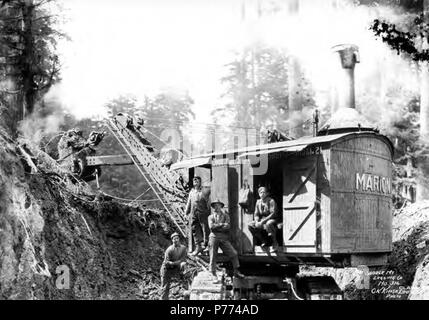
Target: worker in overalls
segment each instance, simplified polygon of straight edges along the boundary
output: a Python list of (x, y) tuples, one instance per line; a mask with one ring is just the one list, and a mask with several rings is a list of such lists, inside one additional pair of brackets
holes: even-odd
[(274, 251), (278, 249), (277, 235), (278, 213), (277, 205), (275, 201), (269, 195), (267, 187), (259, 187), (258, 192), (260, 198), (257, 202), (255, 208), (255, 220), (250, 223), (248, 229), (252, 234), (254, 238), (256, 243), (261, 245), (261, 247), (267, 247), (271, 239), (272, 250)]
[(160, 272), (161, 278), (161, 300), (168, 300), (171, 282), (172, 278), (180, 276), (184, 270), (186, 264), (187, 254), (187, 248), (180, 243), (180, 238), (179, 234), (175, 232), (171, 235), (172, 245), (168, 247), (165, 253), (163, 262), (161, 268)]
[(238, 278), (244, 278), (244, 275), (240, 273), (238, 269), (240, 265), (239, 264), (238, 254), (232, 245), (229, 240), (230, 224), (230, 218), (228, 214), (223, 211), (224, 203), (218, 200), (211, 203), (211, 205), (215, 212), (209, 216), (208, 221), (209, 227), (211, 232), (209, 238), (210, 270), (215, 279), (213, 281), (218, 282), (216, 271), (216, 261), (219, 247), (222, 251), (231, 261), (234, 271), (233, 275)]
[(190, 254), (195, 256), (207, 248), (208, 242), (209, 231), (208, 224), (208, 217), (210, 213), (209, 195), (203, 191), (201, 177), (196, 176), (193, 180), (193, 187), (190, 192), (185, 211), (185, 213), (189, 218), (191, 222), (191, 228), (193, 235), (195, 246), (195, 250)]

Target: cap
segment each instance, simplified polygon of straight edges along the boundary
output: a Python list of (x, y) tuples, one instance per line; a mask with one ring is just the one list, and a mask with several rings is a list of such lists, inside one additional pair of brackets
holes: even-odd
[(180, 238), (180, 236), (177, 232), (173, 232), (175, 233), (171, 234), (170, 238), (172, 239), (177, 236), (178, 237)]
[(211, 203), (211, 207), (214, 208), (216, 207), (213, 205), (217, 204), (221, 204), (222, 208), (225, 206), (223, 202), (218, 199), (217, 199)]

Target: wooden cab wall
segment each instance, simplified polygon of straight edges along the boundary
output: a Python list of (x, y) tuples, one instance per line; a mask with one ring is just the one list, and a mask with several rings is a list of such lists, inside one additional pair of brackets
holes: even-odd
[(390, 252), (392, 248), (392, 198), (391, 194), (392, 186), (392, 149), (384, 136), (371, 134), (348, 137), (333, 144), (330, 150), (329, 166), (330, 178), (330, 189), (331, 197), (330, 206), (331, 212), (330, 217), (331, 253), (367, 253)]
[(253, 252), (253, 239), (248, 227), (249, 223), (253, 220), (254, 203), (248, 208), (243, 208), (238, 204), (239, 200), (239, 191), (245, 185), (252, 190), (254, 189), (254, 180), (252, 168), (248, 160), (232, 159), (214, 159), (212, 165), (212, 176), (211, 199), (219, 199), (226, 204), (226, 210), (230, 216), (231, 226), (231, 240), (233, 245), (240, 254)]
[(324, 231), (320, 232), (321, 224), (321, 214), (320, 205), (317, 200), (320, 195), (320, 184), (318, 180), (319, 176), (325, 176), (325, 173), (320, 171), (319, 164), (321, 161), (318, 147), (310, 147), (303, 151), (286, 158), (282, 167), (278, 169), (282, 171), (283, 179), (283, 199), (282, 203), (283, 217), (283, 249), (285, 253), (313, 253), (320, 252), (320, 246), (322, 242), (320, 236)]
[(364, 134), (359, 133), (345, 137), (330, 143), (310, 146), (285, 160), (283, 168), (283, 229), (284, 253), (315, 253), (332, 255), (339, 254), (365, 254), (386, 253), (391, 251), (392, 227), (391, 183), (392, 179), (392, 150), (387, 138), (374, 133)]
[(392, 201), (391, 197), (392, 167), (392, 149), (389, 141), (383, 136), (374, 133), (350, 135), (329, 143), (310, 146), (286, 160), (283, 169), (284, 182), (283, 207), (283, 218), (284, 252), (297, 254), (308, 253), (349, 256), (350, 265), (365, 264), (380, 264), (392, 247)]

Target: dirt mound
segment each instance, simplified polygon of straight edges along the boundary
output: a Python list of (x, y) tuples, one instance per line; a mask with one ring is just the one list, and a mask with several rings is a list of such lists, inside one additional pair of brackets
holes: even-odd
[[(33, 147), (26, 145), (24, 154), (6, 135), (1, 134), (0, 142), (0, 299), (159, 299), (159, 288), (160, 284), (159, 271), (165, 249), (169, 244), (168, 235), (171, 231), (171, 226), (159, 211), (124, 205), (96, 194), (85, 184), (64, 172), (48, 155)], [(172, 289), (172, 297), (178, 299), (183, 298), (184, 282)], [(28, 165), (30, 157), (35, 165)]]
[(429, 201), (425, 201), (410, 205), (401, 210), (395, 212), (393, 220), (393, 233), (394, 249), (389, 261), (390, 267), (400, 273), (411, 287), (409, 299), (429, 299)]

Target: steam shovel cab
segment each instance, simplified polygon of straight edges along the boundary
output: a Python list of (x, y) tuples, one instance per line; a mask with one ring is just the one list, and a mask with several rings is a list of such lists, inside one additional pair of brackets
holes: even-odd
[[(358, 131), (319, 136), (244, 148), (201, 156), (176, 164), (176, 168), (189, 168), (191, 176), (198, 175), (211, 182), (211, 199), (218, 198), (225, 202), (231, 218), (231, 240), (239, 255), (242, 271), (248, 276), (243, 280), (234, 280), (234, 289), (254, 294), (258, 288), (269, 288), (277, 285), (277, 289), (266, 289), (270, 292), (278, 290), (285, 283), (279, 280), (285, 277), (293, 278), (298, 271), (298, 265), (330, 266), (337, 267), (377, 266), (384, 265), (392, 248), (392, 216), (391, 191), (393, 146), (386, 137), (373, 131)], [(267, 186), (282, 213), (282, 221), (278, 223), (280, 248), (276, 253), (256, 247), (248, 227), (253, 218), (258, 186)], [(238, 204), (240, 189), (248, 186), (254, 196), (252, 204), (247, 209)]]

